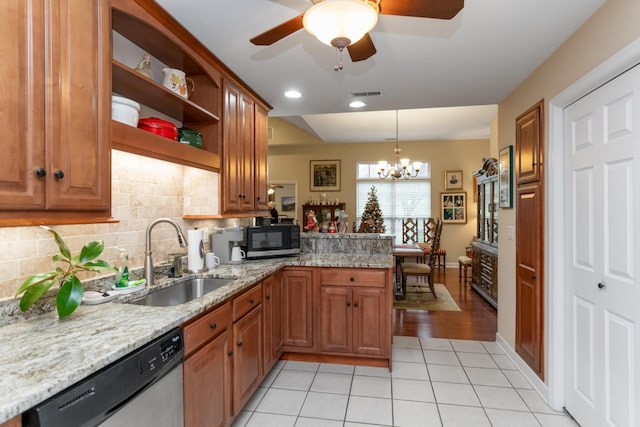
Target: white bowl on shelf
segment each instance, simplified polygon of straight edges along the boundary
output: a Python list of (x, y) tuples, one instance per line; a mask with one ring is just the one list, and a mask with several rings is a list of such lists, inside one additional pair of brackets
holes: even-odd
[(140, 104), (130, 99), (112, 94), (112, 119), (133, 127), (137, 127), (139, 118)]

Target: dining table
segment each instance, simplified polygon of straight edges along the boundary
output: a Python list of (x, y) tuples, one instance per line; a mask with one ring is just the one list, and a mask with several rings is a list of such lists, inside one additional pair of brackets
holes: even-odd
[(419, 259), (424, 257), (430, 251), (430, 244), (426, 243), (405, 243), (401, 244), (394, 244), (392, 247), (392, 254), (395, 260), (395, 282), (394, 287), (396, 300), (405, 298), (405, 291), (402, 287), (401, 282), (402, 278), (401, 275), (400, 264), (407, 258), (414, 258)]

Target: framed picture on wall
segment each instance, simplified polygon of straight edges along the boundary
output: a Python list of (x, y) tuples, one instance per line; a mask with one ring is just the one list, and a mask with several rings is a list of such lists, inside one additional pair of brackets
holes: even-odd
[(445, 187), (444, 185), (445, 190), (457, 190), (463, 188), (462, 175), (462, 170), (454, 170), (452, 171), (445, 171)]
[(340, 191), (340, 160), (310, 160), (310, 191)]
[(282, 211), (285, 212), (290, 212), (295, 211), (296, 199), (295, 197), (282, 197), (281, 201), (282, 205)]
[(499, 187), (499, 206), (502, 208), (513, 208), (513, 191), (512, 187), (513, 173), (513, 146), (511, 145), (505, 147), (499, 151), (499, 177), (498, 181)]
[(466, 192), (443, 192), (441, 195), (441, 217), (444, 223), (467, 223), (466, 208)]

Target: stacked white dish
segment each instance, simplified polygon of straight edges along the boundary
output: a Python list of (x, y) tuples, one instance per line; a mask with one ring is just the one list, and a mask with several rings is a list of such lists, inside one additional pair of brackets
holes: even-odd
[(112, 119), (133, 127), (137, 127), (139, 118), (140, 104), (130, 99), (112, 94)]

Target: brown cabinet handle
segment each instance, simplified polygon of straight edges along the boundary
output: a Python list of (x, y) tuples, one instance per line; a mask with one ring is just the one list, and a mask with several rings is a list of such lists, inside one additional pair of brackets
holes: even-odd
[(265, 298), (266, 300), (270, 300), (270, 296), (268, 295), (266, 295)]
[(60, 179), (64, 178), (64, 172), (60, 170), (56, 170), (54, 174), (54, 175), (56, 179)]
[(354, 282), (355, 278), (354, 280), (354, 277), (350, 277), (350, 282)]
[(212, 323), (210, 326), (211, 329), (214, 330), (218, 327), (217, 326), (215, 323)]
[(346, 306), (349, 307), (351, 306), (351, 303), (347, 302)]
[(232, 356), (233, 354), (233, 352), (232, 351), (228, 351), (227, 355), (228, 353), (228, 356)]
[(47, 174), (45, 169), (43, 168), (37, 168), (35, 172), (38, 177), (45, 177), (46, 175)]
[(255, 302), (256, 301), (252, 298), (249, 300), (250, 304), (254, 304)]
[(355, 303), (353, 304), (354, 308), (358, 308), (358, 303)]
[(240, 349), (243, 345), (243, 342), (238, 342), (237, 345)]

